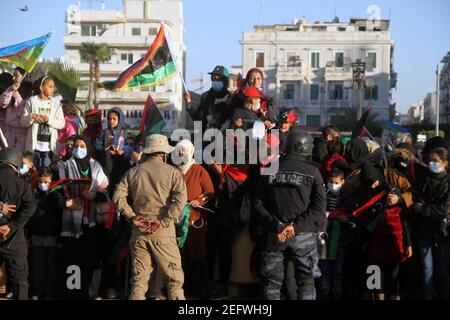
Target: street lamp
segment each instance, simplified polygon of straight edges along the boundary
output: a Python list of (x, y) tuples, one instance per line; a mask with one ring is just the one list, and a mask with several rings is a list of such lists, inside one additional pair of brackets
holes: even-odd
[(353, 90), (357, 91), (357, 120), (359, 120), (362, 116), (362, 110), (361, 95), (362, 90), (360, 90), (364, 88), (364, 82), (366, 66), (366, 63), (361, 61), (361, 59), (357, 59), (356, 62), (351, 63), (352, 70), (353, 74), (353, 87), (352, 85)]

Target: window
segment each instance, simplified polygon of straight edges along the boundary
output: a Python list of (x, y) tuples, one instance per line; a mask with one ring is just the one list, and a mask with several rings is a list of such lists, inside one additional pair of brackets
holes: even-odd
[(130, 64), (134, 63), (133, 62), (133, 54), (131, 53), (122, 53), (121, 55), (121, 59), (122, 61), (126, 61)]
[(319, 98), (319, 85), (315, 84), (311, 84), (313, 85), (310, 85), (310, 100), (318, 100)]
[(343, 85), (341, 84), (336, 84), (330, 88), (329, 93), (329, 99), (332, 100), (342, 100), (343, 98)]
[(319, 68), (320, 62), (320, 53), (318, 52), (314, 52), (312, 53), (311, 54), (311, 68)]
[(366, 68), (368, 72), (372, 72), (376, 67), (376, 53), (374, 52), (369, 52), (367, 53), (366, 62)]
[(306, 126), (320, 126), (320, 115), (307, 115), (306, 118)]
[(287, 67), (301, 67), (301, 63), (300, 56), (295, 53), (297, 52), (287, 52)]
[(346, 124), (347, 119), (345, 115), (331, 115), (330, 118), (330, 125), (337, 126), (335, 127), (340, 127)]
[(342, 52), (336, 52), (335, 55), (335, 67), (344, 67), (344, 53)]
[(170, 120), (171, 119), (170, 115), (170, 111), (168, 110), (164, 110), (164, 119)]
[(255, 66), (260, 68), (264, 68), (264, 53), (262, 52), (256, 52), (256, 57)]
[(153, 36), (153, 35), (157, 35), (157, 33), (158, 29), (156, 28), (149, 28), (148, 31), (148, 35)]
[(81, 28), (81, 36), (96, 36), (97, 34), (96, 25), (82, 25)]
[(285, 87), (284, 91), (283, 96), (285, 100), (292, 100), (294, 99), (295, 91), (295, 85), (293, 84), (286, 84)]
[(378, 86), (375, 85), (374, 87), (366, 87), (365, 90), (365, 100), (378, 100)]
[(132, 35), (135, 36), (140, 36), (141, 34), (141, 29), (139, 28), (132, 28)]

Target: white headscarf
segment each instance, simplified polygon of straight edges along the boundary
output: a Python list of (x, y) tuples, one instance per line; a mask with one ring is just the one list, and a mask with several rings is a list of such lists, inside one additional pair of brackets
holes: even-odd
[(187, 163), (185, 163), (178, 165), (178, 167), (182, 172), (184, 176), (195, 162), (194, 157), (194, 145), (189, 140), (185, 139), (177, 143), (176, 147), (175, 148), (175, 152), (180, 153), (184, 154), (182, 155), (187, 155), (188, 159), (187, 158)]

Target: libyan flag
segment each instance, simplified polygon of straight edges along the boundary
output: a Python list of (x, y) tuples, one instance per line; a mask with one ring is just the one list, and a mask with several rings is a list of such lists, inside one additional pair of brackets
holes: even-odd
[(140, 134), (160, 134), (162, 130), (166, 125), (166, 123), (158, 108), (156, 104), (150, 95), (148, 95), (147, 101), (146, 101), (141, 120), (140, 129)]
[(136, 88), (160, 85), (171, 78), (176, 74), (176, 66), (168, 45), (168, 44), (162, 24), (161, 27), (153, 43), (146, 53), (145, 56), (136, 62), (123, 72), (120, 75), (116, 81), (109, 81), (101, 83), (103, 87), (109, 90), (116, 90), (128, 88)]

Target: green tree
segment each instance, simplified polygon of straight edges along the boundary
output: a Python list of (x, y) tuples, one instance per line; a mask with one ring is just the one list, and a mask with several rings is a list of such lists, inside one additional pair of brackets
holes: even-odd
[(98, 86), (100, 82), (101, 73), (100, 68), (100, 64), (109, 60), (114, 52), (113, 49), (108, 46), (108, 44), (103, 43), (99, 44), (91, 43), (82, 43), (82, 48), (81, 46), (80, 53), (81, 59), (89, 63), (89, 89), (88, 96), (89, 106), (94, 105), (97, 109), (99, 104), (98, 97)]
[[(346, 131), (351, 132), (355, 128), (357, 121), (357, 107), (348, 107), (343, 109), (343, 111), (334, 123), (330, 123), (335, 126), (342, 131)], [(365, 123), (365, 128), (374, 136), (380, 136), (383, 129), (381, 124), (382, 122), (378, 118), (378, 114), (372, 110), (369, 114)], [(368, 108), (363, 108), (363, 112), (364, 114)]]

